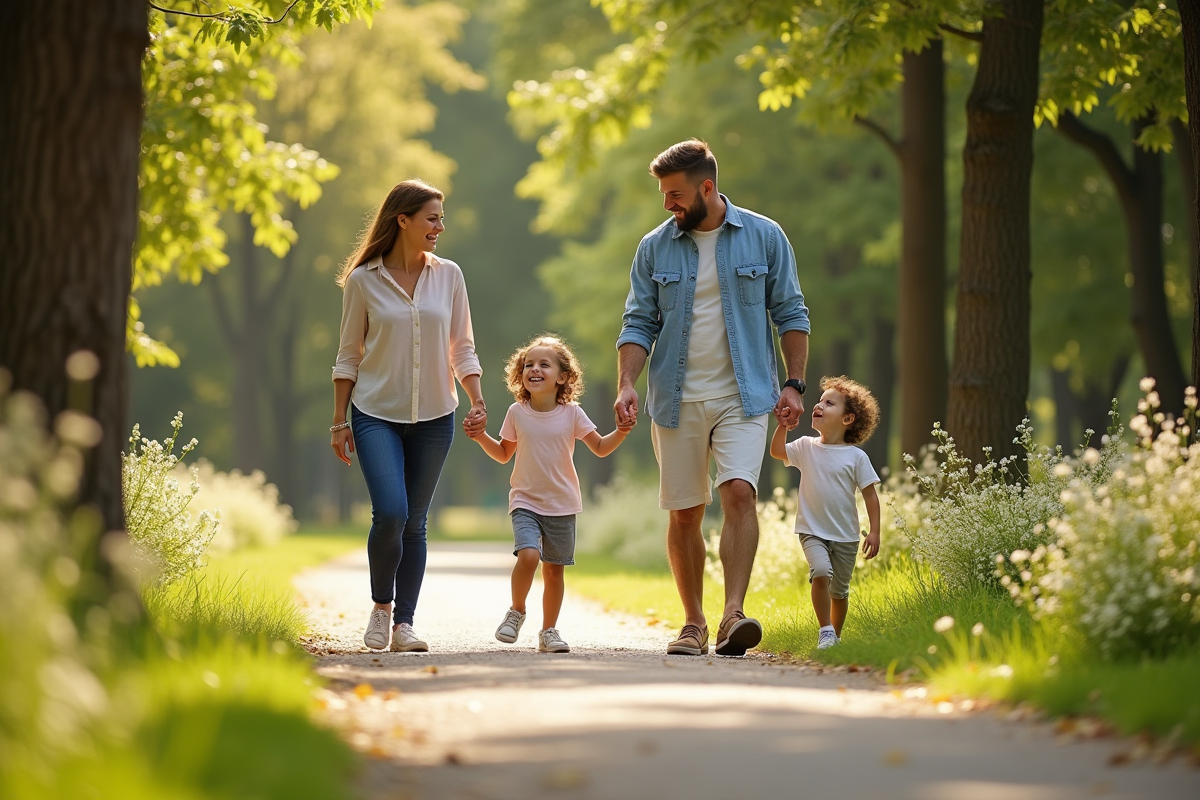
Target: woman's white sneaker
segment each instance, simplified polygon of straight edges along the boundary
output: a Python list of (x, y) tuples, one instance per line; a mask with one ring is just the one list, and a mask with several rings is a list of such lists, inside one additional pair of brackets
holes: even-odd
[(507, 611), (504, 619), (495, 632), (495, 638), (501, 642), (510, 643), (514, 643), (517, 639), (521, 628), (526, 617), (526, 615), (510, 607)]
[(364, 644), (370, 649), (383, 650), (388, 647), (390, 639), (390, 633), (391, 613), (389, 609), (383, 609), (376, 607), (372, 611), (364, 637)]
[(426, 642), (417, 637), (410, 623), (401, 623), (393, 629), (390, 651), (395, 652), (428, 652), (429, 648)]
[(555, 628), (548, 628), (539, 632), (538, 652), (561, 653), (571, 652), (569, 646)]

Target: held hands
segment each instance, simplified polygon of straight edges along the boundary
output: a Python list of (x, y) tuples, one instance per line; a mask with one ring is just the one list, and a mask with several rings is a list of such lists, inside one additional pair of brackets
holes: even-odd
[(636, 425), (638, 412), (638, 396), (636, 390), (631, 386), (621, 389), (618, 393), (614, 406), (616, 425), (618, 429), (624, 433), (628, 433)]
[(339, 459), (343, 461), (346, 465), (351, 465), (351, 459), (349, 454), (355, 452), (355, 446), (352, 432), (350, 428), (346, 427), (331, 433), (331, 445)]
[(779, 400), (773, 410), (781, 427), (789, 432), (799, 425), (805, 410), (802, 396), (793, 387), (785, 387), (781, 392)]
[(464, 431), (469, 438), (474, 439), (486, 432), (487, 414), (485, 402), (481, 399), (472, 403), (472, 407), (463, 421)]
[(880, 535), (877, 531), (869, 534), (864, 531), (861, 534), (865, 537), (861, 549), (864, 555), (865, 559), (869, 560), (875, 557), (878, 553), (880, 549)]

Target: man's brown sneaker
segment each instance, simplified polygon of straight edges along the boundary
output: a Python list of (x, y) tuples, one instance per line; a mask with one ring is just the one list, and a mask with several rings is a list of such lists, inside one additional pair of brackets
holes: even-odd
[(702, 629), (698, 626), (689, 624), (684, 626), (678, 638), (667, 645), (667, 654), (690, 655), (695, 656), (707, 655), (709, 634), (707, 628)]
[(725, 656), (743, 656), (747, 650), (759, 644), (762, 638), (762, 627), (758, 621), (747, 617), (740, 611), (735, 611), (725, 618), (719, 626), (715, 654)]

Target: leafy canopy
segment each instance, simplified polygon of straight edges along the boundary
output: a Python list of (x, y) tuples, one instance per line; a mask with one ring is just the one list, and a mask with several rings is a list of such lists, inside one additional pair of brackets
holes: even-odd
[[(221, 215), (229, 211), (248, 214), (254, 229), (254, 243), (282, 256), (297, 239), (291, 223), (284, 215), (286, 200), (305, 208), (321, 198), (321, 184), (337, 176), (338, 168), (304, 146), (271, 140), (267, 127), (256, 119), (255, 101), (268, 101), (276, 94), (275, 66), (294, 66), (302, 57), (296, 42), (305, 32), (360, 18), (370, 21), (381, 0), (299, 0), (289, 6), (275, 0), (264, 0), (250, 4), (183, 3), (171, 7), (188, 15), (151, 10), (150, 44), (142, 64), (146, 105), (139, 176), (139, 231), (134, 260), (133, 291), (160, 283), (169, 273), (188, 283), (198, 283), (205, 272), (215, 272), (227, 263), (225, 234), (220, 227)], [(135, 296), (130, 301), (127, 342), (139, 365), (179, 365), (178, 354), (146, 334), (140, 320), (141, 313)]]

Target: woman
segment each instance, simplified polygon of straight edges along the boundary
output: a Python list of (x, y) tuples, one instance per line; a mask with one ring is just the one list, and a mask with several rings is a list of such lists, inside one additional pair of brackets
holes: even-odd
[(473, 403), (464, 425), (471, 435), (486, 427), (486, 409), (480, 387), (481, 367), (475, 352), (468, 300), (462, 273), (456, 263), (434, 256), (437, 238), (443, 231), (443, 193), (420, 180), (406, 180), (393, 188), (337, 278), (344, 292), (339, 353), (333, 371), (335, 402), (331, 444), (340, 459), (350, 465), (350, 453), (357, 452), (373, 506), (368, 545), (373, 606), (364, 640), (367, 647), (402, 652), (426, 652), (429, 646), (414, 633), (412, 623), (426, 565), (426, 525), (429, 506), (453, 438), (457, 378)]

